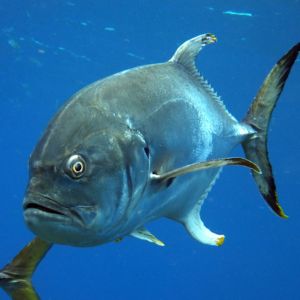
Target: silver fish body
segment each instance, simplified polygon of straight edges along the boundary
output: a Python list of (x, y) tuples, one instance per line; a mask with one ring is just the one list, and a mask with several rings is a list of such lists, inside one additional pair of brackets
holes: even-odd
[(24, 213), (26, 222), (33, 232), (49, 242), (67, 244), (77, 246), (92, 246), (120, 239), (130, 234), (136, 237), (160, 244), (163, 244), (143, 227), (149, 222), (162, 217), (166, 217), (184, 224), (189, 233), (197, 240), (206, 244), (221, 245), (225, 237), (214, 233), (205, 227), (199, 215), (204, 199), (220, 173), (220, 167), (206, 169), (201, 171), (170, 178), (163, 181), (155, 180), (155, 176), (197, 162), (204, 162), (228, 156), (233, 148), (240, 144), (256, 138), (257, 128), (246, 122), (238, 122), (225, 108), (221, 101), (212, 89), (196, 70), (194, 60), (201, 47), (214, 41), (212, 35), (202, 35), (186, 42), (178, 49), (169, 62), (144, 66), (124, 71), (96, 82), (77, 92), (61, 109), (51, 122), (30, 158), (30, 178), (24, 202)]

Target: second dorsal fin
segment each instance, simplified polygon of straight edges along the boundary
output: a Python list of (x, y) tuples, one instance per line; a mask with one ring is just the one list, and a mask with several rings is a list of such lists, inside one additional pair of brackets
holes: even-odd
[(180, 64), (185, 67), (188, 71), (190, 73), (194, 75), (198, 74), (197, 67), (196, 69), (195, 61), (196, 57), (200, 51), (205, 45), (213, 43), (217, 41), (217, 40), (216, 36), (210, 33), (206, 33), (208, 34), (203, 34), (195, 37), (185, 42), (177, 49), (175, 53), (170, 60), (172, 62), (176, 62)]

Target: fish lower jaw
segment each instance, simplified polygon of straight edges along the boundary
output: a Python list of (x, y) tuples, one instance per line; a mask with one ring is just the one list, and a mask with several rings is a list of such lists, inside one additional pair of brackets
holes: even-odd
[(50, 213), (33, 208), (29, 208), (24, 211), (24, 215), (25, 221), (28, 227), (32, 232), (43, 240), (51, 243), (60, 244), (78, 247), (88, 247), (95, 246), (108, 242), (100, 240), (93, 230), (89, 230), (81, 225), (78, 221), (68, 216)]

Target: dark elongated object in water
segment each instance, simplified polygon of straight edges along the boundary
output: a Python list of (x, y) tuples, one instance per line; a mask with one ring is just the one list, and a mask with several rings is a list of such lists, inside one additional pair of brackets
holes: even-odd
[(279, 60), (268, 75), (260, 89), (251, 106), (244, 121), (252, 126), (257, 132), (255, 138), (246, 140), (242, 143), (247, 158), (259, 165), (262, 171), (262, 175), (257, 174), (257, 172), (252, 172), (253, 175), (262, 195), (270, 207), (280, 216), (285, 218), (286, 216), (278, 203), (278, 198), (274, 178), (272, 172), (272, 168), (268, 156), (267, 141), (269, 125), (272, 113), (276, 105), (285, 83), (288, 77), (293, 64), (296, 59), (300, 49), (300, 44), (297, 44), (285, 55)]
[(0, 271), (0, 286), (10, 295), (13, 300), (35, 300), (39, 298), (32, 285), (31, 280), (32, 275), (35, 270), (40, 262), (49, 250), (51, 248), (51, 244), (42, 240), (37, 237), (31, 242), (7, 265)]

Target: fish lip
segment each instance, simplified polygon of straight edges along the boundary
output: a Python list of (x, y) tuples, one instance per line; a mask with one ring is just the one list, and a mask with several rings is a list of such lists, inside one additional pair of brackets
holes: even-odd
[(39, 193), (35, 193), (29, 192), (26, 196), (23, 206), (24, 211), (32, 209), (36, 210), (40, 210), (40, 211), (51, 214), (55, 214), (65, 216), (67, 216), (66, 207), (65, 207), (61, 205), (55, 200), (47, 195)]
[(48, 206), (38, 204), (34, 202), (29, 202), (25, 204), (23, 208), (24, 210), (25, 211), (29, 209), (33, 209), (38, 210), (45, 212), (49, 214), (55, 214), (59, 215), (66, 216), (65, 214), (59, 211)]
[(84, 226), (84, 222), (80, 215), (71, 209), (62, 205), (56, 200), (49, 196), (41, 193), (37, 193), (29, 192), (26, 196), (25, 200), (23, 204), (23, 208), (25, 216), (25, 218), (32, 214), (36, 216), (45, 217), (54, 221), (75, 221), (78, 225), (82, 227)]

